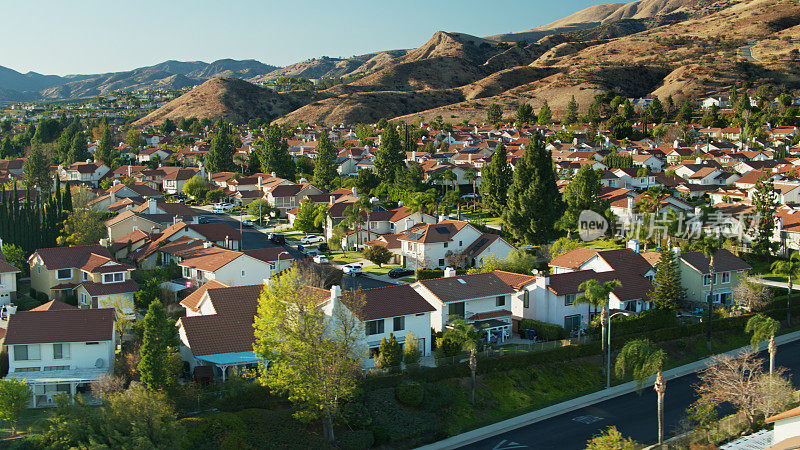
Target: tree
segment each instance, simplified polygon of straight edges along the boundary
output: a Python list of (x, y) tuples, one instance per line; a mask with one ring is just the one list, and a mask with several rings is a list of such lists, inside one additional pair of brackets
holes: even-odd
[(666, 359), (666, 354), (664, 350), (656, 347), (647, 339), (638, 339), (629, 341), (625, 344), (617, 357), (615, 364), (615, 372), (617, 377), (623, 377), (626, 373), (631, 372), (636, 383), (639, 391), (650, 376), (655, 375), (654, 389), (657, 393), (658, 427), (658, 442), (660, 446), (663, 442), (665, 381), (663, 375), (663, 366)]
[(578, 118), (578, 114), (579, 106), (573, 94), (567, 106), (565, 114), (562, 121), (565, 125), (568, 125), (576, 123)]
[(499, 215), (504, 211), (507, 200), (507, 192), (512, 180), (513, 172), (507, 161), (507, 155), (505, 146), (499, 142), (491, 159), (483, 168), (481, 176), (482, 181), (479, 187), (480, 194), (483, 202), (494, 214)]
[(133, 128), (131, 128), (127, 131), (125, 140), (128, 145), (135, 149), (137, 149), (146, 145), (146, 142), (140, 132)]
[(754, 352), (758, 351), (759, 344), (764, 341), (769, 340), (768, 348), (768, 352), (770, 356), (769, 365), (769, 371), (770, 375), (774, 374), (774, 369), (775, 355), (777, 351), (777, 346), (774, 339), (776, 334), (780, 327), (780, 322), (768, 316), (761, 314), (756, 314), (750, 318), (746, 324), (745, 329), (745, 333), (752, 333), (751, 341), (751, 345)]
[(36, 143), (32, 145), (23, 166), (24, 172), (23, 177), (23, 181), (26, 187), (31, 190), (37, 187), (41, 190), (44, 196), (48, 196), (52, 188), (53, 180), (51, 174), (48, 160), (44, 153), (43, 147), (40, 144)]
[(273, 211), (276, 211), (270, 204), (268, 201), (262, 198), (260, 198), (251, 202), (246, 205), (245, 210), (249, 215), (257, 217), (258, 221), (262, 221), (264, 217), (268, 217)]
[(393, 257), (393, 253), (385, 247), (377, 245), (373, 245), (368, 247), (363, 250), (363, 254), (365, 258), (372, 262), (380, 267), (384, 264), (388, 263)]
[(692, 123), (692, 120), (694, 112), (690, 102), (688, 100), (684, 100), (678, 113), (677, 118), (678, 122), (682, 124), (687, 124)]
[(205, 158), (206, 169), (209, 173), (222, 172), (235, 172), (236, 168), (233, 160), (233, 156), (235, 152), (235, 148), (232, 137), (230, 136), (231, 128), (229, 124), (223, 124), (217, 130), (216, 134), (213, 138), (209, 151)]
[(784, 410), (793, 400), (794, 395), (792, 385), (780, 369), (773, 375), (764, 374), (763, 361), (751, 352), (734, 357), (724, 354), (714, 356), (711, 365), (706, 369), (698, 374), (700, 382), (696, 389), (701, 398), (705, 398), (718, 404), (727, 402), (743, 415), (751, 428), (759, 414), (767, 416)]
[(565, 205), (565, 210), (564, 214), (559, 221), (559, 227), (571, 231), (577, 229), (579, 217), (582, 211), (587, 210), (594, 211), (602, 215), (609, 205), (599, 198), (602, 188), (599, 171), (596, 171), (588, 165), (584, 165), (578, 171), (570, 182), (564, 189), (563, 198)]
[(586, 450), (636, 450), (642, 447), (640, 444), (630, 438), (625, 438), (618, 430), (615, 426), (609, 426), (604, 432), (587, 441)]
[(319, 305), (319, 299), (310, 293), (307, 286), (321, 283), (308, 272), (301, 272), (296, 268), (291, 268), (264, 288), (260, 297), (254, 325), (255, 335), (254, 352), (263, 359), (271, 361), (269, 368), (261, 368), (258, 379), (273, 391), (286, 396), (300, 408), (295, 415), (306, 418), (322, 417), (324, 438), (330, 446), (334, 444), (333, 418), (337, 413), (340, 402), (351, 398), (358, 392), (361, 371), (360, 366), (366, 352), (361, 343), (364, 336), (363, 326), (357, 316), (363, 306), (363, 298), (349, 290), (328, 306), (329, 315)]
[(381, 136), (379, 147), (374, 159), (374, 164), (377, 176), (381, 181), (389, 183), (393, 182), (398, 168), (403, 168), (405, 157), (399, 135), (393, 126), (389, 126)]
[(451, 316), (448, 326), (444, 331), (442, 337), (437, 338), (437, 348), (442, 348), (444, 351), (444, 356), (454, 356), (463, 352), (477, 349), (480, 341), (480, 333), (475, 325), (466, 322), (463, 318), (459, 317)]
[(513, 175), (513, 181), (508, 190), (508, 200), (502, 218), (504, 227), (518, 240), (526, 243), (539, 244), (548, 242), (554, 238), (556, 234), (555, 225), (562, 213), (562, 205), (560, 195), (556, 183), (556, 177), (553, 166), (550, 152), (545, 150), (543, 141), (535, 134), (524, 154), (517, 163)]
[(337, 178), (337, 171), (335, 163), (335, 156), (334, 147), (329, 138), (327, 129), (320, 134), (317, 145), (317, 155), (314, 161), (314, 170), (313, 177), (314, 185), (321, 189), (329, 189), (332, 185), (333, 181)]
[(517, 108), (515, 115), (516, 122), (521, 125), (527, 124), (532, 121), (535, 117), (532, 106), (527, 103), (521, 103)]
[(170, 119), (169, 118), (165, 118), (159, 128), (159, 131), (164, 134), (169, 134), (176, 130), (176, 126), (174, 122)]
[(681, 283), (680, 264), (668, 245), (663, 247), (659, 250), (660, 256), (656, 266), (656, 271), (653, 282), (653, 288), (650, 294), (650, 299), (657, 308), (664, 309), (676, 310), (683, 304), (684, 292)]
[(76, 194), (76, 206), (72, 211), (68, 213), (64, 226), (63, 235), (58, 237), (59, 245), (85, 245), (98, 244), (101, 239), (107, 236), (107, 232), (103, 218), (103, 213), (94, 210), (87, 204), (93, 195), (89, 189), (85, 187), (81, 187)]
[(732, 296), (734, 304), (739, 308), (747, 311), (751, 311), (759, 309), (766, 305), (772, 300), (772, 290), (755, 277), (740, 277), (739, 282), (733, 291)]
[(600, 321), (601, 325), (601, 347), (603, 355), (603, 372), (606, 373), (606, 359), (608, 356), (606, 350), (606, 334), (608, 317), (608, 313), (607, 309), (611, 292), (622, 284), (619, 280), (612, 280), (601, 283), (594, 279), (590, 279), (583, 282), (579, 285), (579, 290), (583, 292), (577, 296), (575, 300), (575, 304), (587, 304), (594, 307), (595, 311), (601, 309)]
[(502, 120), (502, 108), (497, 104), (493, 103), (488, 106), (487, 112), (487, 122), (495, 125), (499, 124)]
[(647, 116), (651, 119), (656, 123), (660, 123), (663, 118), (664, 118), (665, 114), (664, 108), (658, 96), (653, 96), (652, 100), (646, 111)]
[(538, 117), (537, 123), (540, 125), (549, 125), (552, 121), (552, 112), (547, 101), (545, 100), (539, 112)]
[(755, 185), (755, 190), (752, 201), (754, 213), (757, 221), (756, 230), (756, 234), (752, 245), (754, 253), (764, 256), (770, 255), (775, 253), (779, 244), (776, 242), (772, 242), (775, 226), (775, 214), (778, 203), (777, 198), (772, 181), (766, 176), (758, 179)]
[(91, 156), (88, 150), (85, 137), (82, 132), (78, 132), (73, 137), (67, 157), (66, 163), (70, 164), (76, 162), (90, 160)]
[(291, 181), (295, 180), (296, 168), (294, 161), (288, 151), (288, 144), (282, 138), (282, 133), (279, 125), (273, 125), (268, 128), (265, 133), (264, 140), (259, 156), (262, 171), (268, 173), (274, 172), (277, 177), (286, 179)]
[(177, 345), (177, 336), (176, 329), (166, 315), (160, 301), (154, 299), (150, 304), (147, 312), (143, 320), (143, 335), (141, 349), (141, 360), (138, 365), (142, 383), (150, 389), (156, 391), (167, 389), (174, 386), (178, 374), (171, 365), (171, 355), (175, 353)]
[(33, 394), (31, 389), (24, 380), (11, 377), (0, 379), (0, 419), (9, 423), (12, 435), (16, 434), (17, 425), (21, 414), (28, 407)]
[(308, 234), (313, 231), (317, 230), (319, 227), (315, 225), (315, 220), (319, 212), (318, 209), (318, 205), (309, 199), (305, 199), (300, 206), (294, 221), (293, 226), (296, 230), (302, 231), (304, 234)]
[(366, 168), (358, 170), (358, 171), (354, 181), (354, 185), (358, 194), (366, 196), (370, 195), (371, 191), (380, 184), (380, 180), (371, 169)]
[(30, 266), (28, 265), (27, 254), (20, 246), (10, 243), (4, 243), (2, 246), (2, 253), (4, 258), (15, 267), (21, 270), (22, 276), (25, 276), (29, 271)]
[(381, 368), (388, 369), (400, 367), (403, 357), (403, 350), (393, 334), (391, 332), (388, 340), (384, 337), (383, 337), (379, 346), (379, 353), (377, 361), (377, 366)]
[(699, 249), (709, 261), (709, 268), (710, 286), (707, 299), (706, 338), (706, 343), (708, 351), (712, 351), (712, 331), (713, 309), (713, 293), (715, 281), (715, 256), (719, 249), (719, 244), (714, 238), (707, 238), (697, 243)]
[(410, 331), (405, 338), (403, 352), (403, 361), (407, 365), (414, 364), (418, 363), (418, 362), (421, 357), (421, 351), (419, 347), (419, 342), (415, 335)]
[(112, 150), (113, 152), (113, 138), (109, 129), (108, 126), (104, 126), (97, 148), (95, 150), (95, 160), (103, 163), (110, 167), (113, 159)]
[(185, 182), (182, 189), (184, 193), (193, 198), (201, 200), (205, 198), (206, 193), (210, 190), (211, 186), (200, 176), (194, 176)]
[(800, 253), (795, 251), (790, 256), (788, 260), (782, 260), (774, 261), (771, 266), (772, 273), (782, 275), (787, 277), (788, 284), (787, 307), (787, 326), (791, 326), (792, 291), (793, 285), (793, 280), (797, 278), (800, 273)]

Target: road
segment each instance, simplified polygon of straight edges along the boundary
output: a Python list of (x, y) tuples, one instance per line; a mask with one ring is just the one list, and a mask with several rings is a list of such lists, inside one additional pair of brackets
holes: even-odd
[[(607, 427), (613, 425), (624, 435), (642, 443), (654, 443), (657, 437), (657, 412), (656, 395), (651, 386), (647, 386), (640, 395), (632, 393), (611, 399), (504, 433), (469, 445), (461, 448), (486, 450), (517, 449), (583, 449), (587, 440), (598, 434)], [(667, 388), (665, 398), (665, 439), (679, 434), (679, 426), (687, 407), (696, 400), (693, 387), (699, 381), (694, 373), (667, 382)], [(800, 340), (779, 346), (775, 364), (788, 368), (792, 372), (800, 370)], [(795, 376), (794, 384), (798, 387), (798, 380)]]
[(750, 40), (747, 45), (739, 48), (738, 51), (739, 55), (751, 62), (761, 62), (752, 55), (752, 47), (756, 44), (757, 40)]

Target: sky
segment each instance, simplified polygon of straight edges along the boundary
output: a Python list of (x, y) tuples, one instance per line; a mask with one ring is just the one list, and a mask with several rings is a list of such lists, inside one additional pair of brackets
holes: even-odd
[(427, 0), (385, 1), (342, 0), (338, 1), (208, 0), (74, 0), (0, 0), (0, 65), (22, 72), (62, 75), (116, 72), (159, 63), (171, 59), (183, 61), (199, 60), (209, 62), (219, 59), (255, 59), (267, 64), (282, 66), (320, 56), (345, 57), (389, 49), (415, 48), (425, 43), (436, 30), (454, 31), (481, 36), (525, 30), (549, 23), (591, 5), (614, 2), (610, 0), (461, 0), (457, 1)]

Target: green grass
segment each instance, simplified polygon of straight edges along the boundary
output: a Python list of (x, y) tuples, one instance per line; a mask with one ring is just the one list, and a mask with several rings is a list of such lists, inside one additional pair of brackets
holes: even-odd
[[(48, 418), (52, 409), (43, 409), (26, 409), (22, 411), (20, 419), (16, 429), (18, 433), (38, 432), (43, 431), (45, 419)], [(0, 424), (0, 438), (11, 437), (11, 429), (7, 421), (2, 421)]]
[(342, 252), (330, 252), (328, 256), (333, 264), (348, 264), (357, 262), (361, 260), (362, 256), (360, 253), (351, 251), (346, 253)]
[(417, 281), (416, 277), (417, 276), (413, 275), (411, 276), (400, 278), (400, 282), (401, 281), (408, 283), (413, 283)]
[(376, 275), (385, 275), (392, 269), (402, 267), (399, 265), (383, 265), (381, 268), (376, 265), (371, 266), (364, 266), (363, 269), (364, 272)]

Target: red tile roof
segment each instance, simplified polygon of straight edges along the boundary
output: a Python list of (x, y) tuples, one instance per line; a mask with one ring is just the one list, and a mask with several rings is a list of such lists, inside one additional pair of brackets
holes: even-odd
[(39, 306), (35, 308), (31, 309), (31, 311), (38, 311), (59, 310), (70, 310), (77, 309), (76, 307), (56, 300), (52, 300)]
[(54, 270), (66, 268), (81, 268), (88, 262), (92, 255), (104, 257), (110, 260), (112, 256), (106, 247), (99, 245), (86, 245), (84, 246), (62, 247), (45, 248), (36, 250), (34, 254), (39, 256), (48, 270)]
[(443, 303), (473, 299), (478, 298), (511, 294), (516, 291), (494, 272), (469, 275), (461, 275), (420, 281), (416, 283), (421, 285), (434, 295), (437, 299)]
[(361, 311), (351, 311), (364, 321), (408, 315), (433, 311), (436, 309), (408, 284), (401, 284), (369, 289), (363, 289), (344, 293), (340, 299), (346, 306), (351, 295), (364, 297), (364, 305)]
[(112, 283), (98, 283), (90, 281), (82, 281), (76, 288), (82, 286), (90, 296), (96, 296), (117, 294), (130, 293), (134, 293), (138, 288), (138, 283), (133, 280), (125, 280), (127, 281)]
[(111, 308), (100, 308), (98, 309), (56, 309), (18, 312), (9, 319), (8, 328), (5, 345), (42, 343), (106, 341), (114, 339), (114, 332), (115, 310)]
[(201, 286), (181, 301), (180, 304), (186, 308), (197, 311), (200, 302), (203, 296), (208, 289), (224, 288), (228, 286), (218, 281), (214, 280), (210, 280)]

